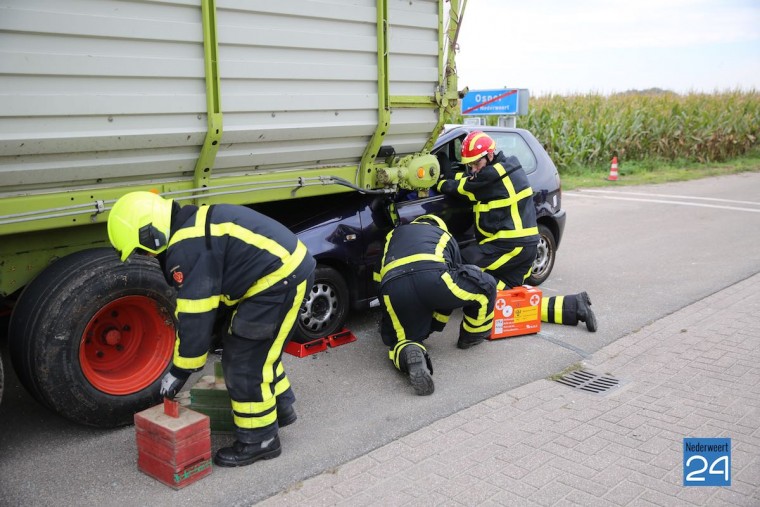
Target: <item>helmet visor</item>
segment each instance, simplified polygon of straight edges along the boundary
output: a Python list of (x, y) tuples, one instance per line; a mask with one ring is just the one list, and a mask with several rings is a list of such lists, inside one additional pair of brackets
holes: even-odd
[(486, 157), (485, 155), (481, 157), (474, 160), (465, 164), (471, 168), (478, 166), (480, 163), (482, 159), (483, 161)]
[(151, 223), (144, 226), (139, 229), (139, 235), (138, 237), (140, 246), (149, 252), (154, 253), (159, 253), (159, 251), (166, 243), (166, 236)]

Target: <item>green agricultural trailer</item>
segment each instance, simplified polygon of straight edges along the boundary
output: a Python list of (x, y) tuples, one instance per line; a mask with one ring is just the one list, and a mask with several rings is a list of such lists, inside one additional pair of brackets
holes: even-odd
[(456, 39), (466, 0), (291, 0), (284, 2), (219, 0), (0, 0), (0, 308), (10, 315), (6, 343), (13, 368), (23, 385), (40, 403), (70, 420), (93, 426), (112, 427), (130, 423), (134, 413), (159, 401), (157, 384), (170, 363), (175, 340), (173, 295), (154, 260), (139, 257), (122, 264), (108, 243), (105, 227), (110, 207), (123, 194), (137, 190), (154, 191), (185, 203), (250, 205), (275, 201), (290, 207), (303, 197), (361, 191), (380, 192), (429, 188), (437, 179), (440, 167), (430, 152), (445, 119), (459, 106), (454, 59)]

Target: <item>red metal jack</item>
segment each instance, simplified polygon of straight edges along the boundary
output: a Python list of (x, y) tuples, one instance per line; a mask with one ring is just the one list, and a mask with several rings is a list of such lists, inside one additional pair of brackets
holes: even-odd
[(344, 328), (340, 332), (321, 338), (304, 343), (289, 342), (283, 350), (287, 353), (300, 358), (327, 350), (328, 346), (332, 348), (352, 342), (356, 341), (356, 337), (348, 330)]

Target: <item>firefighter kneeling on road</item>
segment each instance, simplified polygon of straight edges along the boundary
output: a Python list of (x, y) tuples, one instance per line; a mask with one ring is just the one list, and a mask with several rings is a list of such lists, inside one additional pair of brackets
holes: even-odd
[[(507, 157), (502, 151), (496, 152), (496, 143), (491, 137), (480, 131), (471, 131), (461, 143), (461, 162), (469, 168), (469, 174), (455, 174), (450, 166), (441, 166), (441, 178), (437, 185), (437, 190), (445, 194), (465, 198), (473, 202), (476, 243), (465, 248), (462, 254), (466, 262), (478, 265), (497, 279), (499, 290), (514, 288), (524, 284), (530, 274), (533, 263), (536, 258), (539, 235), (532, 190), (527, 176), (518, 159), (513, 156)], [(543, 297), (540, 319), (545, 322), (575, 326), (580, 322), (585, 322), (588, 331), (597, 332), (597, 323), (588, 294), (584, 291), (574, 295)]]
[(409, 376), (413, 388), (418, 395), (430, 395), (434, 390), (432, 362), (422, 342), (434, 331), (442, 331), (454, 308), (464, 308), (457, 347), (466, 349), (482, 342), (491, 333), (496, 286), (496, 280), (476, 266), (463, 264), (457, 243), (448, 232), (444, 221), (435, 215), (423, 215), (408, 224), (397, 227), (388, 234), (380, 272), (380, 291), (382, 307), (381, 335), (384, 343), (390, 347), (389, 356), (397, 369)]
[(177, 337), (172, 366), (161, 382), (160, 395), (173, 399), (192, 373), (204, 367), (212, 341), (217, 315), (220, 311), (230, 319), (224, 329), (222, 362), (225, 380), (232, 404), (236, 440), (231, 447), (220, 448), (213, 459), (217, 466), (231, 467), (247, 465), (259, 460), (277, 457), (282, 452), (277, 430), (296, 421), (296, 414), (292, 406), (295, 398), (281, 360), (283, 348), (290, 338), (304, 295), (312, 286), (315, 261), (295, 235), (280, 223), (246, 207), (229, 205), (180, 206), (175, 202), (149, 192), (134, 192), (125, 195), (114, 204), (108, 219), (108, 237), (124, 262), (134, 252), (157, 256), (168, 282), (177, 290)]

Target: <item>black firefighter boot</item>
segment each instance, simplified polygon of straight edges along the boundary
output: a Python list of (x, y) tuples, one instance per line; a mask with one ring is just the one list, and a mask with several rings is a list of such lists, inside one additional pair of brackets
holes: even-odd
[(577, 306), (576, 312), (578, 320), (585, 323), (589, 332), (597, 332), (597, 323), (594, 312), (590, 309), (591, 303), (590, 298), (585, 291), (575, 295)]
[(421, 396), (426, 395), (431, 395), (434, 391), (434, 383), (432, 377), (432, 363), (429, 357), (422, 348), (412, 345), (403, 348), (400, 354), (399, 363), (401, 371), (408, 374), (412, 386), (416, 394)]
[(483, 342), (490, 335), (490, 331), (485, 333), (476, 334), (470, 333), (460, 330), (460, 335), (457, 342), (457, 347), (460, 349), (467, 349), (471, 347), (475, 346)]
[(280, 441), (277, 435), (265, 441), (251, 444), (247, 444), (240, 441), (236, 440), (231, 447), (220, 448), (214, 457), (214, 464), (223, 467), (236, 467), (248, 465), (260, 460), (271, 459), (281, 455), (281, 448)]

